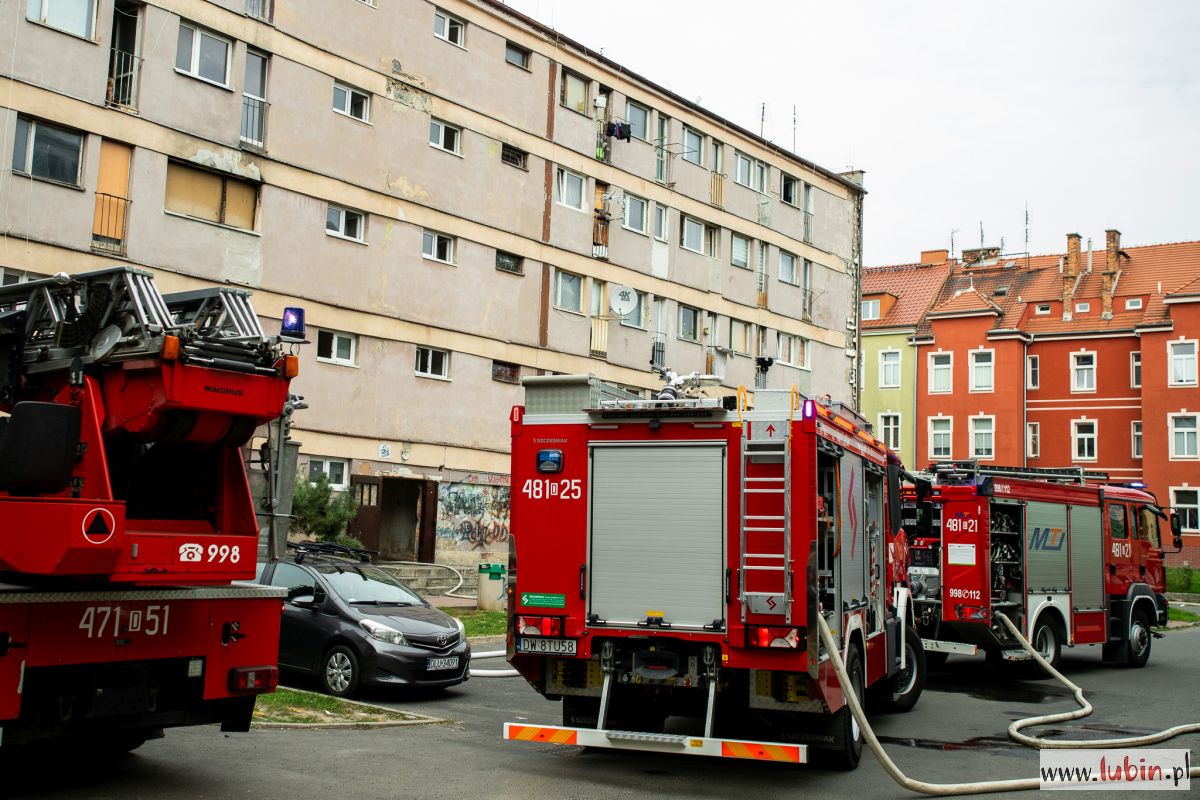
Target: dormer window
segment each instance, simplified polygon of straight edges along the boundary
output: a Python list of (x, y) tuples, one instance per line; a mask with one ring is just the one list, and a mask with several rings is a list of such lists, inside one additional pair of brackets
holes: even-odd
[(1077, 302), (1074, 307), (1075, 313), (1086, 313), (1090, 311), (1090, 303), (1086, 302)]
[(1049, 315), (1051, 312), (1051, 304), (1038, 304), (1035, 309), (1035, 315)]
[(880, 319), (880, 299), (876, 298), (872, 299), (866, 299), (862, 301), (861, 308), (861, 317), (864, 321), (869, 320), (876, 320)]

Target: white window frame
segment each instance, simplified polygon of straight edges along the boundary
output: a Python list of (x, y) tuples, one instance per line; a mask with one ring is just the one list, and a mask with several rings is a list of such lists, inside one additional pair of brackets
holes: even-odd
[[(588, 109), (590, 101), (591, 80), (582, 75), (569, 69), (564, 68), (561, 72), (559, 98), (561, 106), (577, 113), (590, 116)], [(568, 101), (568, 79), (574, 79), (580, 82), (583, 89), (582, 109), (572, 105)]]
[(1028, 422), (1026, 425), (1026, 453), (1028, 458), (1040, 458), (1040, 422)]
[[(779, 363), (801, 369), (807, 369), (809, 357), (809, 342), (799, 335), (782, 332), (777, 332), (776, 358)], [(802, 354), (802, 360), (791, 360)], [(784, 352), (786, 348), (787, 352), (786, 357)], [(785, 342), (789, 343), (785, 348)]]
[[(953, 417), (938, 416), (940, 417), (929, 417), (927, 421), (928, 445), (929, 459), (934, 460), (953, 460), (953, 434), (954, 422)], [(948, 423), (948, 428), (945, 433), (948, 438), (948, 447), (946, 453), (937, 453), (935, 423), (944, 422)]]
[[(586, 206), (588, 182), (586, 177), (561, 166), (556, 169), (555, 191), (557, 204), (581, 212), (586, 212)], [(568, 203), (566, 197), (566, 183), (568, 178), (578, 179), (580, 183), (580, 200), (578, 206)]]
[[(523, 70), (530, 71), (531, 51), (511, 41), (506, 40), (505, 57), (505, 62)], [(521, 57), (520, 62), (514, 61), (509, 56), (511, 52), (517, 52)]]
[[(996, 456), (996, 428), (994, 415), (977, 415), (969, 418), (969, 452), (971, 458), (983, 461), (994, 461)], [(977, 422), (986, 421), (991, 425), (990, 435), (991, 439), (990, 455), (982, 455), (976, 447)]]
[[(688, 126), (684, 125), (682, 129), (681, 145), (682, 149), (681, 155), (683, 160), (701, 167), (704, 165), (704, 135), (697, 130)], [(688, 143), (689, 136), (697, 138), (699, 142), (698, 146), (693, 150)]]
[[(888, 411), (879, 414), (878, 418), (880, 439), (885, 445), (894, 451), (899, 451), (901, 447), (902, 428), (901, 423), (901, 413)], [(889, 432), (894, 432), (894, 442), (889, 436)], [(888, 424), (889, 420), (894, 420), (894, 427)]]
[[(734, 318), (729, 318), (729, 347), (732, 352), (742, 355), (749, 355), (753, 347), (753, 337), (752, 324), (748, 322)], [(734, 334), (736, 326), (741, 326), (743, 336), (739, 337)], [(739, 338), (743, 339), (741, 343), (737, 342)]]
[[(954, 360), (954, 355), (952, 351), (942, 351), (928, 354), (928, 379), (927, 394), (952, 394), (954, 386), (953, 372)], [(948, 372), (949, 379), (947, 389), (935, 389), (935, 375), (940, 368), (935, 366), (935, 358), (946, 357), (950, 360), (944, 368)]]
[(860, 316), (863, 321), (877, 320), (881, 318), (881, 298), (862, 299), (860, 307)]
[[(784, 283), (795, 286), (799, 286), (799, 273), (798, 266), (799, 256), (781, 249), (779, 251), (779, 280)], [(785, 263), (790, 261), (790, 275), (785, 274)]]
[(81, 32), (51, 24), (49, 11), (55, 0), (34, 0), (38, 5), (37, 16), (29, 16), (29, 10), (28, 3), (26, 3), (26, 19), (64, 33), (92, 41), (95, 34), (98, 5), (97, 0), (88, 0), (87, 29)]
[(1126, 298), (1124, 302), (1124, 310), (1139, 310), (1143, 308), (1144, 302), (1142, 298), (1138, 297), (1136, 298)]
[[(335, 97), (338, 89), (342, 90), (345, 94), (346, 101), (344, 106), (340, 107), (334, 105), (330, 106), (335, 113), (369, 124), (371, 105), (371, 93), (363, 90), (357, 89), (339, 81), (334, 81), (334, 88)], [(360, 95), (366, 99), (363, 107), (364, 112), (363, 116), (358, 116), (352, 113), (354, 95)]]
[[(461, 127), (431, 117), (430, 124), (430, 133), (429, 144), (432, 148), (456, 155), (461, 156), (462, 148), (463, 131)], [(453, 132), (453, 147), (445, 147), (446, 132)]]
[(739, 151), (735, 151), (735, 163), (734, 178), (736, 183), (759, 193), (765, 193), (769, 172), (769, 167), (766, 163), (745, 154)]
[[(467, 22), (462, 19), (439, 8), (435, 8), (434, 33), (435, 37), (461, 48), (465, 49)], [(451, 32), (452, 28), (451, 23), (458, 23), (458, 37), (453, 36)], [(443, 33), (438, 33), (437, 25), (439, 18), (442, 22)]]
[(1074, 313), (1086, 313), (1090, 312), (1090, 302), (1077, 302), (1074, 306)]
[[(328, 236), (365, 244), (365, 238), (367, 222), (367, 213), (330, 203), (327, 205), (326, 226), (325, 231)], [(358, 217), (360, 236), (357, 237), (345, 234), (347, 215), (354, 215)], [(329, 211), (337, 211), (339, 220), (338, 226), (336, 230), (328, 228), (328, 217)]]
[[(214, 85), (224, 88), (231, 88), (229, 83), (234, 42), (227, 37), (191, 22), (180, 20), (180, 29), (186, 29), (192, 32), (191, 56), (188, 68), (181, 68), (178, 64), (178, 50), (175, 61), (175, 72)], [(219, 82), (199, 74), (200, 46), (201, 36), (205, 36), (221, 42), (226, 46), (225, 54), (224, 81)]]
[(1051, 308), (1052, 308), (1050, 304), (1039, 304), (1035, 306), (1035, 315), (1049, 315), (1051, 312)]
[[(879, 374), (878, 386), (882, 389), (901, 388), (902, 354), (899, 349), (885, 349), (878, 352), (878, 366)], [(895, 375), (894, 382), (888, 382), (888, 373), (889, 367), (894, 367)], [(889, 364), (887, 359), (891, 356), (895, 356), (895, 363)]]
[[(424, 259), (450, 265), (456, 265), (457, 241), (455, 237), (428, 229), (422, 229), (422, 254)], [(448, 258), (441, 258), (437, 255), (439, 248), (439, 244), (445, 241)], [(432, 244), (432, 249), (427, 249), (427, 244)]]
[[(623, 227), (634, 232), (644, 235), (648, 235), (648, 221), (650, 202), (648, 199), (635, 195), (629, 193), (625, 193), (625, 197), (623, 219)], [(634, 203), (630, 201), (640, 202), (641, 206), (640, 220), (633, 220), (631, 223), (631, 207)]]
[[(969, 352), (969, 391), (975, 393), (993, 393), (995, 389), (996, 362), (994, 349), (978, 349)], [(976, 383), (976, 377), (977, 357), (986, 355), (990, 358), (989, 373), (990, 381), (989, 385), (981, 386)]]
[[(680, 246), (684, 249), (702, 255), (711, 255), (707, 251), (708, 237), (708, 226), (703, 221), (687, 215), (682, 215), (681, 226), (681, 233)], [(688, 224), (696, 225), (700, 228), (701, 236), (700, 249), (696, 249), (692, 247), (688, 246), (686, 233)]]
[[(583, 276), (561, 269), (556, 269), (555, 273), (554, 296), (554, 304), (555, 308), (572, 313), (583, 315), (584, 281)], [(578, 281), (578, 304), (574, 307), (563, 305), (562, 293), (564, 277)]]
[(1143, 426), (1141, 420), (1133, 420), (1131, 423), (1131, 457), (1134, 459), (1143, 459)]
[[(753, 240), (749, 237), (731, 231), (730, 241), (731, 240), (730, 262), (732, 266), (742, 269), (750, 269), (752, 262), (752, 248)], [(738, 240), (744, 241), (746, 245), (745, 250), (745, 263), (738, 263), (735, 254), (735, 245)]]
[[(702, 317), (700, 309), (683, 304), (679, 304), (677, 310), (677, 319), (676, 334), (677, 338), (683, 341), (694, 342), (699, 342), (701, 335), (701, 327)], [(684, 326), (684, 321), (685, 311), (692, 312), (694, 321), (694, 337), (689, 337), (685, 335)]]
[[(316, 359), (319, 362), (351, 367), (357, 367), (357, 335), (327, 329), (317, 330), (318, 341), (316, 350), (317, 354)], [(320, 355), (320, 337), (324, 334), (331, 337), (330, 348), (330, 354), (327, 358)], [(350, 345), (350, 354), (348, 358), (343, 358), (338, 355), (338, 343), (339, 339), (347, 340)]]
[[(1169, 488), (1169, 493), (1171, 501), (1171, 508), (1177, 512), (1180, 508), (1195, 509), (1194, 517), (1199, 521), (1196, 527), (1188, 527), (1186, 524), (1187, 517), (1181, 513), (1181, 521), (1184, 522), (1183, 531), (1193, 533), (1200, 531), (1200, 487), (1193, 487), (1185, 484), (1181, 486), (1173, 486)], [(1187, 492), (1196, 493), (1197, 502), (1196, 505), (1189, 504), (1184, 507), (1177, 498), (1177, 492)]]
[[(1200, 412), (1190, 412), (1182, 411), (1167, 414), (1168, 426), (1168, 435), (1169, 461), (1195, 461), (1200, 460)], [(1189, 432), (1192, 443), (1191, 452), (1180, 452), (1176, 445), (1177, 421), (1182, 418), (1188, 418), (1194, 422), (1194, 426), (1191, 430), (1184, 433), (1186, 438)]]
[[(1098, 420), (1086, 418), (1071, 419), (1071, 462), (1084, 462), (1093, 463), (1098, 460)], [(1092, 457), (1079, 456), (1079, 441), (1090, 437), (1092, 441)], [(1092, 434), (1088, 437), (1079, 435), (1079, 426), (1084, 424), (1092, 426)]]
[[(1167, 368), (1168, 386), (1173, 387), (1197, 387), (1197, 366), (1200, 361), (1200, 346), (1197, 339), (1187, 339), (1181, 338), (1167, 342)], [(1175, 381), (1176, 372), (1175, 365), (1177, 360), (1185, 361), (1190, 358), (1192, 379), (1188, 381)], [(1194, 350), (1190, 356), (1176, 356), (1174, 352), (1175, 345), (1190, 344)]]
[(1141, 356), (1141, 351), (1130, 351), (1130, 388), (1140, 388), (1142, 385), (1142, 380), (1141, 369), (1142, 365)]
[(1040, 389), (1040, 355), (1028, 355), (1026, 361), (1026, 388), (1032, 390)]
[(348, 459), (328, 458), (310, 458), (308, 462), (308, 474), (311, 475), (312, 464), (321, 463), (321, 471), (328, 479), (329, 475), (329, 467), (331, 463), (338, 463), (342, 465), (342, 473), (344, 481), (340, 483), (329, 482), (329, 486), (333, 489), (341, 491), (347, 490), (349, 486), (350, 470), (350, 463)]
[(665, 242), (669, 241), (669, 207), (656, 202), (655, 201), (653, 213), (653, 238), (657, 240)]
[[(1075, 394), (1093, 394), (1097, 391), (1098, 373), (1098, 359), (1096, 351), (1085, 351), (1070, 352), (1070, 393)], [(1078, 361), (1081, 356), (1090, 356), (1092, 360), (1091, 369), (1091, 386), (1080, 388), (1079, 377), (1082, 371), (1090, 368), (1079, 366)]]
[[(417, 345), (416, 350), (416, 361), (414, 365), (414, 372), (415, 376), (442, 380), (450, 380), (449, 376), (451, 355), (450, 351), (439, 348)], [(436, 353), (443, 355), (442, 364), (444, 370), (440, 373), (432, 371), (433, 363), (432, 355)], [(425, 369), (421, 369), (422, 352), (427, 353)]]
[[(644, 141), (649, 141), (652, 116), (651, 109), (643, 104), (627, 98), (626, 103), (625, 121), (630, 124), (630, 135), (634, 138)], [(635, 108), (645, 113), (644, 136), (639, 136), (635, 133), (630, 120), (632, 115), (630, 111)]]
[[(802, 195), (803, 181), (796, 177), (781, 171), (780, 195), (781, 202), (799, 208)], [(790, 181), (793, 185), (793, 200), (788, 200), (786, 196), (786, 186)]]

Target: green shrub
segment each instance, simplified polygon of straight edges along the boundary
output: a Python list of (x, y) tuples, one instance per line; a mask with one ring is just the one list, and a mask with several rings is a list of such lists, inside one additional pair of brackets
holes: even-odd
[(313, 483), (299, 475), (293, 499), (293, 519), (290, 526), (293, 531), (310, 535), (321, 541), (341, 543), (353, 542), (353, 546), (361, 546), (358, 540), (345, 534), (347, 526), (357, 513), (358, 505), (351, 492), (334, 493), (326, 476), (322, 474)]

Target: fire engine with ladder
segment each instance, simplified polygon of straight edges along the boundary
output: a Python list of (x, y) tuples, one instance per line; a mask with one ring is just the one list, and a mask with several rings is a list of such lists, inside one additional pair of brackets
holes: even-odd
[(669, 384), (653, 399), (642, 399), (587, 375), (525, 377), (525, 405), (512, 409), (512, 520), (514, 535), (510, 580), (509, 662), (541, 695), (561, 702), (563, 725), (505, 724), (506, 739), (802, 763), (812, 760), (810, 748), (843, 769), (857, 766), (864, 740), (818, 636), (818, 614), (832, 627), (857, 695), (906, 711), (915, 704), (923, 688), (924, 662), (919, 637), (905, 625), (908, 603), (903, 571), (891, 570), (891, 536), (900, 524), (900, 464), (848, 409), (825, 406), (792, 391), (762, 391), (721, 398), (700, 397), (711, 376), (665, 374)]
[(982, 650), (993, 660), (1025, 660), (1030, 658), (993, 614), (1000, 610), (1009, 617), (1046, 660), (1056, 666), (1063, 647), (1099, 643), (1105, 660), (1140, 667), (1149, 659), (1154, 626), (1167, 624), (1162, 535), (1168, 525), (1177, 549), (1181, 547), (1180, 518), (1160, 507), (1152, 495), (1137, 488), (1095, 484), (1108, 476), (1078, 468), (1060, 469), (984, 466), (972, 461), (934, 463), (905, 487), (904, 528), (907, 537), (910, 584), (916, 622), (930, 664), (942, 663), (949, 654), (975, 655)]
[(167, 727), (220, 722), (224, 730), (248, 730), (256, 695), (274, 690), (281, 604), (277, 589), (232, 583), (254, 578), (259, 529), (241, 448), (258, 426), (281, 415), (298, 362), (278, 337), (266, 337), (244, 290), (222, 287), (163, 296), (147, 271), (123, 266), (71, 276), (66, 274), (0, 288), (0, 560), (0, 747), (46, 739), (83, 743), (94, 752), (132, 749)]

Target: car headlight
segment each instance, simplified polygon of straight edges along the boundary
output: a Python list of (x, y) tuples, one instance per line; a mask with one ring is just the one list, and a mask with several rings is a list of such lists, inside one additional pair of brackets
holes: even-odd
[(399, 645), (407, 645), (407, 641), (403, 633), (387, 625), (368, 619), (360, 620), (360, 625), (374, 638), (387, 643)]
[(453, 620), (459, 631), (461, 635), (465, 637), (465, 628), (464, 624), (460, 619), (456, 617), (452, 617)]

